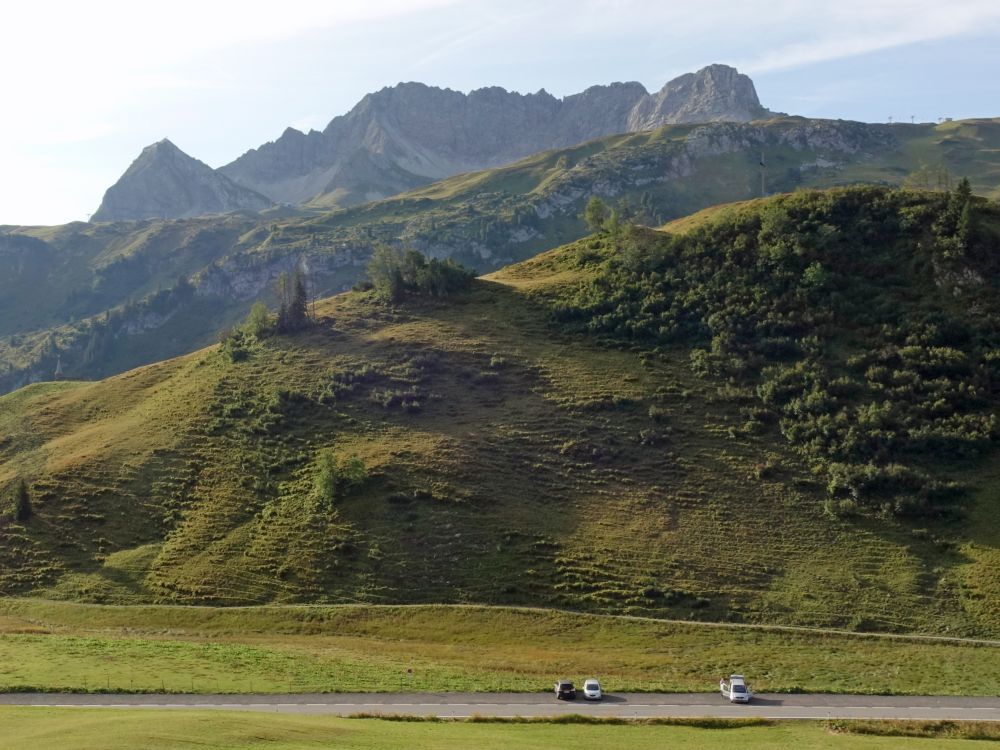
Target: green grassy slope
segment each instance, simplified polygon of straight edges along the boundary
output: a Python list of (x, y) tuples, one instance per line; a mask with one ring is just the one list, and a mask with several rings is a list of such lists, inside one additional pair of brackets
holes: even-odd
[(1000, 644), (764, 627), (735, 626), (593, 615), (548, 610), (460, 605), (391, 606), (363, 605), (235, 607), (203, 607), (94, 605), (21, 599), (2, 599), (0, 607), (0, 690), (201, 692), (462, 691), (544, 691), (557, 674), (577, 679), (597, 674), (608, 691), (711, 691), (719, 674), (745, 670), (758, 692), (995, 695), (1000, 687)]
[(946, 750), (966, 750), (983, 745), (977, 739), (995, 739), (995, 733), (988, 723), (883, 722), (789, 722), (781, 724), (735, 720), (700, 726), (696, 719), (673, 726), (642, 723), (631, 725), (595, 725), (565, 722), (534, 722), (530, 723), (397, 721), (215, 711), (169, 711), (3, 707), (0, 712), (5, 729), (0, 748), (34, 747), (38, 750), (61, 749), (69, 743), (80, 750), (128, 750), (139, 747), (155, 750), (178, 750), (193, 746), (231, 750), (301, 750), (334, 745), (345, 750), (386, 750), (406, 747), (427, 750), (459, 750), (472, 747), (517, 747), (526, 750), (544, 750), (551, 747), (620, 746), (643, 750), (677, 746), (693, 750), (715, 750), (736, 745), (749, 750), (775, 750), (792, 746), (820, 750), (886, 750), (890, 748), (920, 748), (927, 745), (926, 738), (935, 738), (934, 747)]
[[(274, 277), (300, 262), (309, 269), (313, 291), (322, 297), (349, 288), (359, 277), (375, 242), (405, 243), (434, 256), (452, 256), (481, 271), (490, 271), (583, 236), (585, 230), (579, 215), (591, 194), (627, 202), (640, 222), (654, 225), (715, 204), (760, 195), (760, 153), (766, 156), (766, 190), (771, 193), (798, 188), (872, 182), (934, 188), (957, 176), (968, 176), (978, 194), (996, 197), (1000, 180), (1000, 125), (993, 119), (926, 125), (874, 125), (782, 117), (765, 123), (671, 126), (652, 132), (609, 137), (571, 148), (536, 155), (509, 166), (455, 177), (390, 199), (345, 210), (306, 215), (209, 217), (184, 221), (35, 228), (4, 227), (0, 235), (0, 319), (0, 391), (51, 378), (59, 361), (66, 376), (92, 379), (189, 351), (209, 343), (220, 329), (242, 316), (256, 298), (269, 298)], [(183, 276), (193, 285), (177, 284)]]
[[(320, 303), (316, 328), (295, 336), (271, 336), (253, 344), (240, 362), (213, 348), (99, 382), (37, 385), (0, 398), (0, 488), (28, 481), (35, 515), (20, 523), (7, 514), (0, 528), (1, 590), (107, 602), (241, 603), (274, 601), (526, 604), (683, 618), (818, 625), (863, 629), (996, 636), (998, 632), (996, 489), (1000, 467), (989, 450), (932, 469), (946, 480), (960, 473), (965, 492), (946, 515), (912, 518), (879, 511), (831, 512), (824, 463), (766, 419), (747, 429), (747, 399), (738, 380), (693, 371), (691, 353), (701, 339), (661, 344), (576, 332), (553, 322), (553, 312), (604, 272), (617, 244), (597, 238), (549, 253), (475, 283), (473, 289), (443, 303), (414, 299), (392, 309), (369, 294), (351, 293)], [(342, 460), (357, 455), (368, 466), (369, 478), (331, 503), (315, 496), (318, 454), (329, 448)], [(949, 281), (933, 294), (981, 313), (971, 297), (955, 297)], [(940, 197), (911, 194), (905, 200), (933, 211)], [(781, 213), (783, 197), (762, 204)], [(907, 279), (891, 279), (905, 298)], [(866, 193), (847, 192), (844, 207)], [(820, 206), (842, 199), (819, 195)], [(993, 214), (979, 210), (985, 227)]]

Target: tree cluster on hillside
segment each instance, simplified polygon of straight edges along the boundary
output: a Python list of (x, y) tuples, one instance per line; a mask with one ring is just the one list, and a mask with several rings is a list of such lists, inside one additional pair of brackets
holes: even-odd
[(943, 260), (962, 260), (973, 250), (977, 240), (973, 215), (973, 203), (971, 186), (967, 178), (963, 178), (949, 195), (944, 206), (939, 212), (932, 226), (936, 241), (936, 245)]
[(623, 202), (617, 207), (610, 207), (599, 197), (593, 196), (586, 205), (583, 216), (586, 225), (589, 231), (604, 233), (616, 238), (622, 225), (631, 219), (631, 211), (627, 204)]
[(274, 316), (263, 301), (256, 301), (241, 325), (223, 328), (219, 339), (222, 351), (233, 361), (242, 361), (248, 357), (250, 347), (264, 337), (272, 333), (293, 333), (308, 327), (311, 321), (308, 305), (307, 280), (302, 270), (297, 268), (293, 273), (286, 272), (280, 275), (274, 288), (279, 304), (278, 312)]
[(558, 306), (556, 315), (568, 325), (656, 346), (689, 347), (692, 368), (704, 376), (727, 382), (725, 390), (743, 403), (747, 432), (761, 432), (773, 425), (826, 476), (832, 511), (867, 508), (901, 515), (945, 512), (963, 492), (949, 477), (947, 461), (978, 457), (1000, 438), (1000, 233), (981, 230), (986, 223), (1000, 228), (1000, 209), (972, 198), (966, 181), (949, 193), (920, 193), (874, 188), (799, 193), (728, 212), (681, 236), (627, 231), (594, 280)]
[(391, 302), (398, 302), (407, 294), (442, 298), (456, 291), (467, 288), (475, 277), (475, 273), (451, 259), (442, 260), (428, 259), (416, 250), (396, 248), (385, 244), (378, 244), (367, 267), (369, 278), (377, 294)]

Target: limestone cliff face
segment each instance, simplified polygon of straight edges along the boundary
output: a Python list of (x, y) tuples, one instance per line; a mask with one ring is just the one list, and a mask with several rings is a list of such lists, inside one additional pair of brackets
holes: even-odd
[(628, 131), (633, 132), (657, 128), (665, 124), (718, 122), (723, 121), (743, 122), (767, 117), (770, 113), (761, 106), (751, 79), (734, 68), (723, 65), (711, 65), (693, 74), (685, 74), (669, 82), (657, 93), (643, 98), (629, 114)]
[(101, 205), (92, 217), (91, 221), (102, 222), (156, 218), (187, 218), (207, 214), (224, 213), (244, 209), (254, 211), (262, 210), (273, 204), (269, 199), (233, 181), (201, 162), (187, 155), (168, 140), (163, 140), (145, 148), (114, 186), (107, 190)]
[(466, 93), (405, 82), (365, 96), (350, 112), (331, 121), (324, 130), (305, 133), (289, 128), (278, 138), (215, 170), (187, 156), (167, 140), (148, 147), (106, 195), (94, 222), (150, 218), (183, 218), (242, 209), (260, 210), (274, 203), (320, 207), (345, 207), (383, 198), (459, 173), (504, 165), (540, 151), (563, 148), (607, 135), (653, 129), (672, 123), (744, 122), (770, 115), (760, 104), (751, 79), (728, 66), (713, 65), (670, 81), (658, 92), (650, 95), (639, 82), (595, 86), (560, 100), (543, 90), (526, 95), (493, 86)]
[(596, 87), (560, 101), (545, 91), (524, 95), (493, 87), (466, 94), (416, 83), (404, 83), (366, 96), (348, 114), (334, 119), (323, 132), (304, 133), (289, 129), (277, 140), (247, 153), (219, 170), (237, 182), (283, 203), (302, 204), (318, 198), (318, 204), (351, 205), (388, 196), (457, 173), (505, 164), (539, 151), (567, 146), (624, 129), (629, 110), (646, 92), (639, 83)]
[(581, 93), (558, 99), (544, 91), (524, 95), (495, 87), (464, 93), (408, 82), (367, 95), (348, 114), (334, 119), (324, 131), (305, 134), (288, 128), (278, 140), (250, 151), (219, 170), (238, 183), (283, 203), (346, 206), (380, 198), (458, 173), (506, 164), (539, 151), (565, 147), (606, 135), (652, 129), (671, 123), (731, 121), (743, 122), (767, 116), (748, 77), (727, 66), (714, 65), (673, 80), (653, 95), (635, 82), (592, 87)]

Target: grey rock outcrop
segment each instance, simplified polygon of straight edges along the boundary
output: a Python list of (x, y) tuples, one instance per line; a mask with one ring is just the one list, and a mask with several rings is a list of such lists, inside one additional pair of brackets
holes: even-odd
[(683, 75), (668, 82), (658, 93), (647, 96), (638, 102), (629, 115), (627, 131), (635, 132), (657, 128), (665, 124), (718, 122), (723, 121), (745, 122), (766, 117), (772, 114), (760, 104), (752, 80), (734, 68), (723, 65), (711, 65), (697, 72)]
[(224, 175), (186, 154), (168, 140), (164, 139), (145, 148), (117, 182), (107, 190), (100, 206), (90, 219), (96, 222), (103, 222), (157, 218), (187, 218), (206, 214), (225, 213), (238, 210), (258, 211), (273, 205), (271, 200), (248, 188), (237, 184)]
[(728, 66), (713, 65), (673, 80), (653, 95), (637, 82), (597, 86), (559, 100), (543, 90), (525, 95), (495, 87), (476, 90), (467, 94), (417, 83), (403, 83), (366, 96), (350, 112), (331, 121), (322, 132), (303, 133), (289, 128), (279, 139), (248, 152), (219, 170), (236, 182), (283, 203), (346, 206), (381, 198), (458, 173), (503, 165), (537, 152), (569, 146), (610, 134), (647, 130), (674, 123), (729, 121), (744, 122), (770, 115), (760, 104), (751, 79)]

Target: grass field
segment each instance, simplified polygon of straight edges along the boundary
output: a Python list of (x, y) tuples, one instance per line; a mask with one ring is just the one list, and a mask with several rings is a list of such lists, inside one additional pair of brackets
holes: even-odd
[(412, 722), (200, 711), (170, 711), (15, 708), (0, 708), (0, 750), (62, 750), (70, 744), (75, 750), (170, 750), (194, 747), (205, 748), (291, 750), (326, 747), (342, 750), (448, 750), (515, 747), (525, 750), (559, 747), (624, 747), (634, 750), (673, 748), (703, 750), (736, 747), (752, 750), (768, 750), (792, 747), (808, 750), (878, 750), (903, 747), (952, 749), (982, 747), (982, 742), (937, 736), (933, 740), (851, 734), (816, 723), (801, 722), (724, 728), (703, 728), (688, 726), (551, 724), (543, 723)]
[(543, 691), (557, 678), (598, 675), (609, 691), (711, 691), (720, 675), (738, 669), (749, 674), (757, 690), (866, 693), (995, 694), (1000, 692), (1000, 647), (914, 639), (728, 627), (533, 610), (477, 607), (374, 607), (370, 606), (223, 608), (101, 606), (3, 599), (0, 603), (0, 690), (153, 691), (212, 693), (366, 691)]

